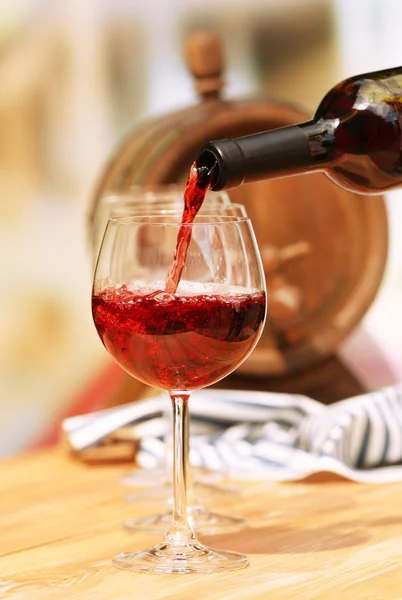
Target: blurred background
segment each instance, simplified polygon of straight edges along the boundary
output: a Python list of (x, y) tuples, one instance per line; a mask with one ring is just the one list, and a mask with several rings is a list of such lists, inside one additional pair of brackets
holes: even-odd
[[(83, 393), (111, 361), (97, 337), (90, 315), (91, 266), (86, 242), (85, 219), (92, 191), (102, 168), (116, 145), (137, 123), (151, 116), (196, 103), (196, 96), (183, 57), (183, 43), (189, 32), (200, 27), (214, 27), (222, 38), (226, 60), (225, 93), (227, 97), (264, 95), (291, 101), (313, 113), (325, 92), (341, 79), (356, 73), (402, 65), (400, 30), (402, 3), (396, 0), (173, 0), (0, 0), (0, 259), (5, 276), (0, 289), (0, 457), (41, 444), (57, 419), (78, 406)], [(402, 191), (387, 195), (391, 232), (389, 262), (380, 293), (358, 330), (341, 347), (341, 355), (369, 390), (402, 380)]]

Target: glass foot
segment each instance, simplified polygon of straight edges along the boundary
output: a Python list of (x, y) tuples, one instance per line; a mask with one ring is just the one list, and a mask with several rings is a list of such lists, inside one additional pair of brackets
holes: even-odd
[[(171, 483), (166, 482), (161, 485), (154, 485), (144, 490), (128, 494), (124, 497), (128, 503), (145, 504), (172, 504), (173, 489)], [(235, 487), (226, 487), (200, 483), (196, 482), (194, 487), (197, 494), (203, 502), (211, 502), (216, 504), (222, 501), (227, 501), (229, 497), (240, 494), (240, 491)]]
[[(155, 486), (158, 484), (168, 483), (167, 469), (166, 464), (150, 469), (141, 468), (133, 469), (132, 471), (121, 476), (119, 480), (122, 485), (129, 487), (144, 487)], [(195, 478), (200, 484), (210, 485), (219, 484), (224, 480), (223, 474), (218, 472), (210, 471), (206, 469), (194, 468)]]
[(118, 568), (135, 572), (142, 572), (158, 574), (175, 573), (185, 574), (190, 573), (213, 573), (221, 571), (238, 570), (246, 567), (249, 563), (247, 557), (239, 553), (209, 549), (198, 542), (185, 545), (168, 545), (164, 542), (151, 549), (136, 553), (126, 553), (116, 556), (113, 560), (113, 565)]
[(161, 466), (154, 469), (135, 469), (131, 472), (125, 474), (120, 477), (119, 480), (122, 485), (129, 487), (146, 487), (155, 486), (165, 483), (167, 479), (166, 467)]
[[(248, 523), (244, 518), (232, 517), (211, 512), (203, 508), (188, 509), (188, 521), (192, 529), (198, 534), (210, 535), (235, 532), (243, 530), (249, 527)], [(141, 532), (153, 534), (163, 535), (172, 523), (172, 515), (169, 511), (158, 515), (155, 515), (140, 519), (130, 519), (124, 523), (124, 527), (131, 532)]]
[(125, 497), (126, 502), (130, 503), (150, 505), (151, 504), (161, 504), (172, 503), (172, 487), (171, 483), (165, 482), (160, 485), (153, 485), (144, 490), (139, 491), (127, 494)]

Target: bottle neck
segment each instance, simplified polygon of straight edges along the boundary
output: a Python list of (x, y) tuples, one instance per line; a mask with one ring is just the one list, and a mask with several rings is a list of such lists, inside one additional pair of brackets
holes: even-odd
[(243, 183), (269, 178), (280, 177), (310, 171), (323, 169), (331, 161), (334, 154), (334, 133), (339, 120), (322, 120), (314, 120), (297, 125), (285, 127), (230, 140), (220, 140), (206, 144), (201, 149), (196, 162), (198, 169), (207, 167), (212, 174), (211, 179), (211, 188), (216, 191), (238, 186)]

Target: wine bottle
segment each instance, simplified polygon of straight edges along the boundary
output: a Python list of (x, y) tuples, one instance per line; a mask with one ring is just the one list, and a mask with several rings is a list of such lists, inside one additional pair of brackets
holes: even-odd
[(209, 183), (212, 190), (222, 190), (252, 181), (311, 172), (323, 171), (330, 179), (343, 188), (362, 194), (376, 194), (402, 185), (402, 67), (355, 76), (345, 80), (329, 91), (320, 104), (313, 119), (307, 122), (233, 139), (227, 139), (209, 142), (200, 149), (195, 163), (205, 179), (205, 173), (209, 173)]

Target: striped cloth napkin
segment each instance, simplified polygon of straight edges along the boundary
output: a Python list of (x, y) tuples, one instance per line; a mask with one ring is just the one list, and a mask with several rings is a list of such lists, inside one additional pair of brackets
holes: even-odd
[[(207, 389), (193, 393), (190, 401), (191, 421), (191, 464), (217, 471), (238, 479), (298, 480), (319, 471), (333, 472), (356, 481), (371, 483), (391, 482), (402, 479), (402, 384), (325, 406), (305, 396), (260, 392)], [(165, 428), (167, 420), (164, 416), (170, 403), (164, 394), (154, 398), (80, 417), (69, 418), (63, 422), (64, 433), (70, 446), (79, 453), (119, 429), (124, 429), (129, 438), (138, 442), (137, 463), (144, 468), (153, 468), (166, 458)]]

